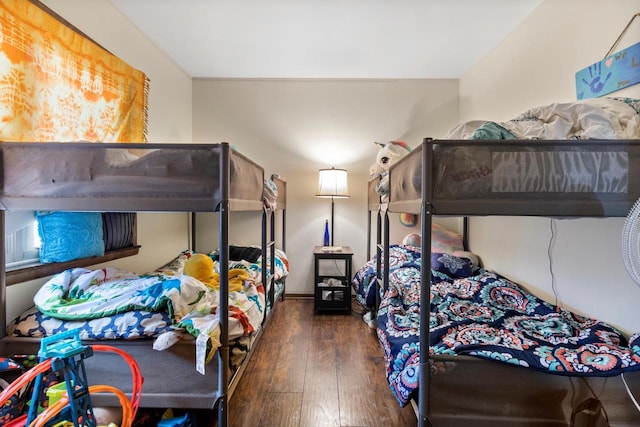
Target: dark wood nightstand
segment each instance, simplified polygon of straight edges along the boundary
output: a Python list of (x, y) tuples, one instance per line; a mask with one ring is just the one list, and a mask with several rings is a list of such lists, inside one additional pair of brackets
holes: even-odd
[(352, 258), (353, 254), (352, 249), (348, 246), (342, 246), (340, 250), (323, 250), (323, 246), (316, 246), (313, 251), (314, 259), (314, 311), (343, 311), (347, 314), (351, 314), (351, 290)]

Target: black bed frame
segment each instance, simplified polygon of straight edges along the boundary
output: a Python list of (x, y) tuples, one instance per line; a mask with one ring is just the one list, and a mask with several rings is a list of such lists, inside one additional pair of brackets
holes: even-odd
[[(0, 290), (0, 305), (3, 309), (0, 354), (38, 354), (40, 339), (5, 337), (6, 315), (6, 275), (4, 253), (4, 211), (19, 210), (108, 211), (121, 212), (191, 212), (194, 220), (196, 212), (218, 212), (220, 265), (229, 265), (229, 219), (232, 211), (262, 211), (261, 243), (263, 260), (267, 260), (267, 253), (275, 248), (276, 212), (264, 208), (263, 194), (264, 172), (262, 167), (231, 148), (228, 143), (210, 144), (153, 144), (89, 143), (74, 142), (70, 143), (0, 143), (2, 190), (0, 197)], [(151, 340), (114, 340), (103, 343), (123, 349), (137, 360), (144, 378), (141, 401), (141, 407), (211, 409), (218, 409), (218, 426), (226, 426), (228, 401), (252, 351), (231, 379), (229, 366), (228, 323), (228, 304), (220, 304), (221, 345), (214, 360), (207, 365), (205, 376), (197, 373), (195, 367), (195, 340), (182, 341), (162, 352), (152, 350)], [(86, 360), (87, 377), (91, 384), (109, 384), (122, 390), (130, 396), (132, 386), (126, 363), (116, 354), (99, 352)], [(286, 182), (275, 175), (273, 179), (278, 189), (277, 210), (281, 211), (282, 226), (281, 245), (284, 251), (286, 238)], [(228, 269), (222, 268), (220, 272), (220, 301), (229, 301)], [(263, 279), (273, 313), (276, 303), (273, 277), (267, 283), (267, 268), (263, 268)], [(91, 399), (98, 406), (120, 406), (112, 394), (97, 394)], [(118, 153), (145, 153), (137, 160), (127, 161)], [(192, 228), (192, 245), (195, 249), (195, 221)], [(274, 253), (268, 271), (274, 271)], [(261, 335), (262, 328), (253, 342)]]
[[(422, 266), (431, 256), (431, 229), (434, 216), (464, 216), (464, 247), (468, 249), (467, 216), (490, 215), (566, 217), (625, 217), (640, 194), (640, 140), (592, 140), (586, 141), (548, 140), (541, 141), (437, 140), (425, 138), (422, 144), (389, 169), (389, 202), (384, 204), (375, 189), (377, 179), (368, 183), (368, 252), (371, 246), (372, 212), (376, 215), (377, 286), (387, 287), (389, 283), (389, 212), (420, 214), (422, 242)], [(419, 426), (441, 425), (446, 426), (528, 426), (593, 425), (600, 412), (597, 405), (602, 405), (611, 425), (640, 425), (640, 412), (633, 406), (626, 389), (627, 385), (638, 395), (640, 391), (640, 372), (630, 372), (622, 377), (570, 377), (553, 375), (467, 356), (431, 356), (424, 352), (421, 356), (417, 402), (413, 401)], [(614, 153), (627, 160), (624, 191), (600, 192), (581, 191), (573, 192), (493, 192), (489, 187), (485, 193), (451, 194), (446, 189), (448, 176), (447, 163), (458, 150), (468, 150), (472, 159), (482, 154), (495, 161), (504, 153), (523, 153), (534, 157), (573, 156), (590, 156), (584, 153)], [(420, 322), (420, 349), (428, 349), (430, 302), (428, 298), (421, 303)], [(431, 270), (422, 268), (420, 294), (430, 296)], [(469, 169), (467, 176), (476, 172)]]

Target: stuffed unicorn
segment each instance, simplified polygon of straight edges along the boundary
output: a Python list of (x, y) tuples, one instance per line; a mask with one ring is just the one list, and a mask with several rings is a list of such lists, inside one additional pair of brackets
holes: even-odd
[(389, 168), (404, 156), (409, 153), (411, 149), (408, 144), (402, 141), (391, 141), (385, 144), (375, 142), (380, 148), (376, 156), (376, 163), (370, 167), (370, 179), (374, 179), (380, 177), (380, 180), (376, 186), (376, 190), (382, 197), (382, 202), (384, 203), (388, 202), (389, 187), (388, 176), (388, 172)]
[(405, 155), (409, 153), (411, 149), (406, 142), (400, 141), (391, 141), (385, 144), (377, 142), (373, 142), (381, 148), (376, 155), (376, 162), (370, 168), (370, 179), (372, 179), (382, 175), (383, 173), (387, 172), (391, 165), (395, 163)]

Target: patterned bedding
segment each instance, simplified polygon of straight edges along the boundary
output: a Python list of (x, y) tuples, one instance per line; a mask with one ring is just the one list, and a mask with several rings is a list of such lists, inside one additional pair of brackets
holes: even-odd
[[(175, 259), (153, 272), (145, 274), (136, 274), (112, 268), (93, 270), (81, 268), (67, 270), (56, 275), (43, 285), (34, 298), (35, 306), (21, 314), (9, 326), (7, 335), (21, 337), (44, 337), (71, 329), (80, 329), (80, 338), (88, 340), (153, 338), (169, 332), (186, 332), (196, 336), (203, 333), (209, 336), (211, 355), (219, 345), (218, 291), (181, 272), (185, 262), (194, 252), (184, 251)], [(240, 268), (250, 272), (250, 279), (244, 282), (242, 291), (229, 293), (229, 341), (239, 343), (238, 352), (250, 342), (240, 338), (250, 336), (260, 328), (266, 305), (264, 288), (261, 283), (262, 260), (258, 258), (250, 261), (240, 259), (229, 263), (229, 268)], [(274, 277), (281, 279), (288, 275), (288, 262), (283, 251), (276, 251)], [(219, 272), (219, 263), (214, 260), (215, 269)]]
[[(431, 259), (432, 272), (430, 354), (468, 355), (521, 366), (544, 372), (564, 375), (613, 376), (625, 371), (640, 369), (640, 341), (635, 334), (628, 342), (621, 332), (603, 322), (580, 316), (537, 298), (516, 284), (498, 274), (482, 269), (472, 269), (469, 260), (451, 255), (434, 253)], [(407, 404), (418, 387), (419, 355), (420, 259), (419, 248), (395, 245), (390, 247), (390, 284), (383, 296), (377, 319), (377, 332), (386, 357), (387, 376), (390, 387), (402, 407)], [(375, 273), (375, 260), (371, 260), (355, 274), (353, 282), (358, 300), (368, 302), (372, 296), (371, 275)]]

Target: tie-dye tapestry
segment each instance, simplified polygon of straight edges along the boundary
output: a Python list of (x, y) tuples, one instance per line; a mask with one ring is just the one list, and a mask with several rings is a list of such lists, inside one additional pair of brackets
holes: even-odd
[(55, 18), (27, 0), (7, 1), (1, 0), (0, 5), (0, 141), (33, 141), (37, 142), (60, 141), (146, 142), (147, 130), (147, 105), (149, 82), (144, 73), (133, 68), (79, 33), (61, 23)]

